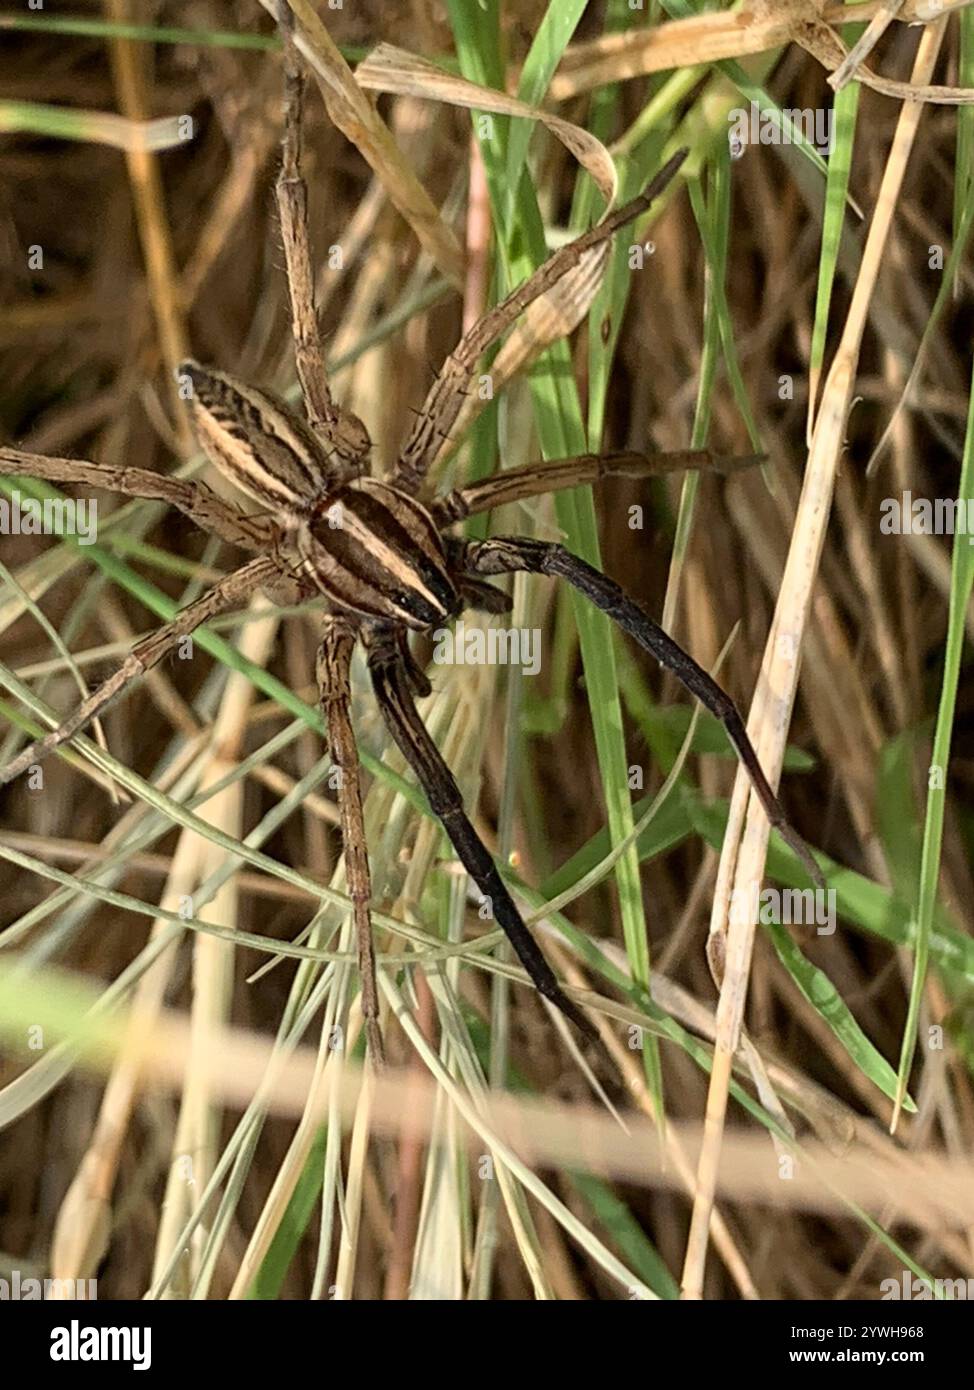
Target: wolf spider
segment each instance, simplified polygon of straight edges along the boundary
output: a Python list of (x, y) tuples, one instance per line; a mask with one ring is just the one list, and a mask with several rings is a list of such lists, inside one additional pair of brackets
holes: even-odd
[(350, 713), (350, 665), (356, 642), (363, 642), (373, 689), (390, 734), (415, 774), (466, 871), (491, 902), (493, 913), (538, 991), (588, 1036), (597, 1036), (587, 1018), (566, 995), (524, 922), (489, 852), (467, 816), (457, 783), (416, 712), (415, 697), (430, 693), (430, 683), (409, 652), (408, 632), (430, 632), (470, 607), (496, 614), (509, 612), (512, 600), (486, 578), (523, 571), (564, 578), (649, 652), (721, 721), (769, 818), (817, 879), (819, 871), (803, 841), (790, 827), (758, 761), (736, 706), (715, 681), (614, 582), (559, 544), (517, 536), (468, 541), (449, 532), (454, 523), (502, 504), (619, 475), (633, 477), (715, 463), (707, 452), (649, 456), (640, 454), (589, 455), (520, 467), (423, 502), (418, 498), (429, 468), (450, 433), (480, 357), (535, 300), (598, 246), (645, 210), (675, 175), (685, 152), (672, 158), (641, 195), (559, 250), (468, 330), (436, 376), (387, 482), (368, 475), (369, 436), (362, 422), (334, 402), (327, 381), (317, 323), (300, 152), (302, 83), (289, 23), (284, 17), (284, 121), (281, 168), (276, 191), (286, 262), (296, 363), (307, 420), (269, 393), (190, 360), (179, 369), (192, 386), (191, 413), (202, 451), (227, 478), (265, 510), (247, 517), (200, 482), (180, 480), (143, 469), (45, 457), (0, 448), (0, 473), (102, 487), (129, 497), (166, 501), (204, 530), (254, 555), (135, 646), (120, 667), (57, 728), (33, 743), (0, 771), (2, 785), (74, 736), (200, 625), (283, 577), (299, 577), (304, 597), (323, 594), (329, 602), (315, 670), (337, 778), (348, 887), (356, 938), (364, 1023), (371, 1059), (383, 1057), (370, 916), (371, 889), (356, 745)]

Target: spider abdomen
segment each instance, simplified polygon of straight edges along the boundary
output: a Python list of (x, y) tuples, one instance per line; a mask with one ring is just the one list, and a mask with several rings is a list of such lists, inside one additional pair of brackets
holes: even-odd
[(326, 450), (303, 419), (270, 392), (252, 386), (227, 373), (205, 367), (190, 359), (181, 364), (179, 371), (192, 385), (191, 410), (195, 430), (204, 453), (228, 480), (265, 507), (291, 515), (309, 508), (322, 492), (329, 469)]
[(458, 608), (458, 593), (447, 571), (445, 552), (435, 524), (427, 509), (399, 489), (365, 476), (349, 483), (320, 502), (298, 535), (298, 546), (305, 569), (320, 590), (343, 607), (365, 616), (396, 620), (420, 631), (446, 621)]

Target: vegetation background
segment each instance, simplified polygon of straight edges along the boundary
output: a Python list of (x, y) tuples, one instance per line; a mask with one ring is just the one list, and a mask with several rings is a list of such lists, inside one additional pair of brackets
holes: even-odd
[[(315, 616), (257, 604), (157, 671), (102, 721), (106, 753), (68, 754), (3, 793), (0, 1014), (0, 1275), (97, 1276), (99, 1297), (554, 1297), (879, 1298), (886, 1280), (974, 1277), (971, 804), (970, 547), (962, 538), (880, 531), (885, 497), (971, 498), (972, 110), (930, 87), (974, 88), (974, 7), (904, 5), (838, 94), (826, 80), (881, 6), (756, 3), (735, 12), (688, 2), (294, 1), (298, 21), (331, 85), (332, 115), (308, 81), (305, 161), (321, 311), (337, 396), (367, 421), (384, 470), (459, 331), (557, 242), (599, 215), (600, 197), (567, 148), (542, 128), (414, 96), (369, 95), (395, 141), (370, 168), (362, 126), (336, 127), (345, 74), (306, 16), (315, 12), (352, 67), (384, 41), (545, 108), (596, 134), (612, 152), (627, 196), (680, 144), (691, 148), (684, 178), (639, 232), (621, 235), (587, 324), (484, 411), (448, 459), (447, 480), (591, 448), (767, 453), (762, 468), (604, 485), (491, 518), (490, 528), (555, 537), (594, 555), (701, 661), (720, 676), (745, 711), (758, 692), (752, 730), (795, 824), (819, 856), (834, 895), (835, 932), (770, 920), (731, 932), (721, 1010), (708, 956), (720, 962), (746, 795), (720, 728), (600, 620), (540, 579), (515, 585), (515, 623), (544, 630), (542, 672), (437, 666), (425, 715), (560, 972), (589, 993), (609, 1054), (590, 1058), (599, 1088), (501, 950), (485, 954), (477, 904), (385, 738), (364, 679), (357, 687), (392, 1073), (363, 1088), (334, 799), (314, 704)], [(281, 70), (273, 19), (256, 0), (109, 0), (0, 11), (0, 438), (35, 452), (192, 471), (200, 466), (172, 375), (185, 351), (259, 383), (294, 386), (287, 300), (273, 194), (280, 132)], [(65, 712), (144, 632), (234, 562), (233, 554), (158, 507), (99, 495), (98, 544), (4, 534), (0, 551), (4, 762), (47, 708)], [(833, 113), (827, 160), (767, 116), (768, 142), (730, 151), (733, 111)], [(422, 240), (388, 195), (397, 178), (425, 188), (434, 210)], [(190, 116), (192, 135), (157, 149), (147, 149), (135, 123)], [(710, 1069), (715, 1037), (729, 1039), (749, 979), (736, 1067)], [(799, 866), (772, 841), (766, 883), (806, 889)], [(738, 860), (762, 877), (764, 844), (754, 816)], [(728, 1128), (700, 1143), (703, 1116), (724, 1114)]]

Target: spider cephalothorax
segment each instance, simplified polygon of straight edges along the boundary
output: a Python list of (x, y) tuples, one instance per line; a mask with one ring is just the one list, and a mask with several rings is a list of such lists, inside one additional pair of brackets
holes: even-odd
[(0, 472), (101, 486), (135, 497), (163, 499), (178, 507), (206, 530), (255, 555), (135, 647), (121, 667), (63, 723), (0, 770), (0, 783), (10, 780), (82, 729), (138, 677), (161, 660), (186, 635), (218, 613), (241, 604), (259, 588), (298, 575), (304, 593), (328, 599), (316, 674), (338, 783), (349, 895), (355, 920), (364, 1018), (371, 1054), (382, 1055), (369, 905), (371, 890), (356, 747), (350, 714), (349, 666), (356, 643), (363, 643), (374, 691), (386, 723), (457, 851), (536, 987), (586, 1034), (592, 1025), (565, 993), (527, 928), (492, 858), (467, 816), (456, 781), (418, 715), (414, 699), (431, 688), (409, 651), (408, 632), (435, 629), (468, 607), (505, 612), (510, 602), (488, 579), (523, 570), (566, 580), (668, 669), (721, 720), (769, 817), (817, 878), (819, 873), (804, 843), (789, 826), (730, 698), (694, 660), (610, 579), (558, 544), (519, 536), (472, 542), (449, 531), (458, 521), (496, 505), (598, 480), (610, 473), (633, 477), (716, 463), (708, 454), (584, 456), (514, 469), (423, 503), (417, 497), (457, 415), (482, 353), (506, 331), (522, 311), (622, 226), (639, 215), (676, 174), (685, 152), (671, 158), (642, 195), (560, 250), (466, 333), (436, 378), (387, 482), (368, 476), (370, 441), (364, 424), (332, 400), (317, 334), (303, 192), (297, 161), (300, 96), (295, 53), (288, 28), (283, 25), (286, 79), (284, 154), (277, 190), (292, 306), (296, 359), (307, 412), (306, 420), (272, 394), (190, 360), (179, 369), (191, 389), (191, 414), (202, 449), (224, 476), (263, 509), (257, 517), (243, 515), (204, 486), (138, 469), (43, 457), (0, 448)]

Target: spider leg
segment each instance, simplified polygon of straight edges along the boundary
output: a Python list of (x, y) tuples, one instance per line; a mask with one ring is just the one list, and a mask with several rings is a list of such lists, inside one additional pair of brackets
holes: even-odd
[(398, 647), (405, 675), (410, 689), (416, 698), (422, 698), (431, 694), (432, 686), (425, 672), (412, 653), (407, 632), (401, 628), (395, 631), (395, 637)]
[(150, 470), (97, 463), (84, 460), (56, 458), (0, 447), (0, 475), (16, 475), (58, 482), (81, 484), (106, 489), (134, 499), (161, 501), (176, 507), (202, 529), (239, 548), (259, 552), (266, 551), (274, 524), (265, 516), (245, 516), (202, 483), (179, 479)]
[(688, 152), (684, 150), (673, 156), (651, 181), (642, 194), (609, 215), (585, 233), (552, 254), (539, 268), (469, 329), (443, 364), (407, 437), (391, 481), (405, 491), (416, 493), (446, 440), (461, 409), (480, 356), (516, 321), (520, 314), (578, 264), (586, 252), (608, 241), (618, 230), (644, 212), (673, 179)]
[(282, 140), (282, 163), (275, 190), (287, 271), (296, 367), (311, 428), (325, 443), (334, 461), (335, 481), (345, 480), (364, 472), (371, 444), (366, 430), (360, 419), (337, 406), (329, 387), (318, 325), (313, 272), (308, 232), (307, 187), (300, 169), (300, 146), (303, 82), (293, 35), (294, 17), (287, 0), (278, 0), (278, 23), (283, 49), (284, 73), (284, 126)]
[(564, 994), (551, 967), (526, 926), (489, 853), (466, 815), (457, 782), (418, 715), (395, 637), (391, 630), (377, 625), (364, 632), (370, 672), (377, 700), (391, 735), (416, 776), (466, 870), (490, 902), (492, 914), (505, 933), (538, 992), (551, 1002), (587, 1037), (597, 1039), (597, 1034), (580, 1009)]
[(442, 538), (447, 558), (447, 566), (459, 596), (461, 610), (470, 609), (494, 615), (511, 613), (514, 601), (509, 594), (489, 583), (465, 573), (467, 540), (463, 537), (445, 534)]
[(460, 576), (455, 581), (464, 608), (496, 615), (511, 613), (513, 606), (513, 600), (509, 594), (488, 583), (466, 576)]
[(763, 771), (743, 721), (733, 701), (711, 676), (629, 597), (616, 583), (559, 544), (524, 538), (499, 538), (481, 542), (467, 542), (465, 549), (466, 569), (479, 574), (498, 574), (525, 571), (563, 578), (606, 614), (666, 668), (721, 721), (771, 824), (799, 857), (815, 883), (824, 888), (822, 874), (805, 842), (788, 823), (784, 810)]
[(634, 478), (653, 477), (691, 470), (726, 473), (748, 468), (762, 461), (764, 455), (719, 456), (708, 450), (688, 450), (677, 452), (647, 454), (632, 452), (609, 453), (604, 455), (588, 454), (567, 458), (534, 463), (500, 472), (484, 480), (456, 489), (437, 498), (429, 506), (438, 526), (442, 527), (511, 502), (597, 482), (610, 475)]
[(57, 728), (31, 744), (0, 770), (0, 785), (8, 783), (79, 732), (130, 686), (132, 682), (159, 663), (182, 639), (216, 614), (239, 605), (254, 591), (273, 579), (280, 572), (273, 558), (260, 557), (248, 562), (214, 585), (196, 600), (185, 607), (168, 623), (147, 636), (135, 646), (120, 667), (105, 681)]
[(383, 1065), (384, 1054), (379, 1023), (379, 1004), (370, 910), (371, 883), (359, 772), (359, 762), (350, 709), (350, 665), (356, 639), (356, 630), (345, 616), (331, 615), (326, 618), (325, 632), (318, 652), (316, 667), (322, 711), (326, 722), (332, 759), (339, 772), (338, 795), (348, 891), (352, 906), (361, 989), (361, 1006), (369, 1056), (376, 1065)]

